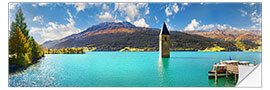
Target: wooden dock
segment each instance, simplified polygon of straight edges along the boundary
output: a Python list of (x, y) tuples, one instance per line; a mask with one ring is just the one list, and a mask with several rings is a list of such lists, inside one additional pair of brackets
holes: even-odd
[[(254, 64), (250, 64), (250, 62), (249, 61), (245, 61), (231, 60), (227, 60), (225, 61), (220, 61), (220, 63), (218, 63), (212, 66), (212, 70), (208, 72), (208, 76), (209, 74), (209, 72), (213, 72), (214, 73), (215, 81), (216, 83), (218, 80), (219, 73), (223, 73), (222, 72), (226, 74), (226, 75), (223, 74), (224, 77), (225, 75), (227, 79), (230, 76), (234, 76), (235, 80), (235, 82), (237, 82), (239, 73), (239, 69), (238, 67), (239, 65), (248, 66), (254, 66)], [(225, 71), (224, 69), (225, 67)]]
[[(239, 63), (239, 61), (222, 61), (218, 64), (225, 65), (226, 69), (226, 77), (227, 79), (229, 75), (233, 75), (235, 79), (236, 83), (237, 82), (237, 78), (239, 73), (238, 67)], [(218, 73), (217, 75), (218, 69), (216, 69), (215, 72), (215, 82), (219, 81), (218, 80)], [(218, 67), (219, 66), (215, 67), (218, 68)]]
[(226, 78), (228, 78), (228, 74), (229, 75), (233, 74), (235, 78), (236, 83), (237, 82), (237, 78), (239, 73), (238, 66), (239, 65), (235, 66), (237, 65), (227, 65), (226, 68)]

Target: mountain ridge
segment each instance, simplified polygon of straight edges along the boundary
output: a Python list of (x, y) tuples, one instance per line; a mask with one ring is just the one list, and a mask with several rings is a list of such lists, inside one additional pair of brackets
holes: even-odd
[(257, 44), (261, 44), (261, 31), (259, 30), (234, 30), (228, 29), (224, 30), (214, 29), (215, 30), (207, 31), (196, 31), (198, 30), (190, 31), (183, 31), (183, 32), (191, 34), (195, 34), (210, 38), (215, 39), (223, 40), (228, 41), (234, 41), (249, 40)]
[[(102, 23), (95, 25), (93, 25), (84, 31), (79, 33), (68, 36), (58, 40), (50, 41), (43, 43), (43, 46), (52, 49), (66, 48), (75, 47), (95, 47), (97, 51), (117, 51), (122, 49), (126, 47), (137, 48), (151, 48), (151, 50), (156, 51), (158, 50), (158, 45), (160, 29), (150, 28), (137, 27), (134, 25), (128, 22), (117, 23), (113, 22), (104, 22), (106, 23)], [(205, 49), (217, 46), (225, 47), (224, 51), (238, 51), (241, 50), (237, 48), (234, 44), (235, 42), (228, 41), (224, 41), (216, 40), (215, 38), (207, 37), (201, 35), (188, 32), (172, 31), (170, 31), (171, 36), (171, 50), (194, 50), (196, 51)], [(216, 30), (216, 34), (224, 33), (219, 31), (221, 30)], [(248, 48), (255, 48), (254, 44)], [(196, 31), (199, 32), (203, 32), (207, 33), (204, 31)]]
[(88, 28), (84, 31), (81, 33), (86, 32), (98, 30), (100, 31), (101, 30), (110, 29), (125, 28), (139, 28), (134, 25), (128, 22), (104, 22), (96, 25), (92, 25), (92, 26)]

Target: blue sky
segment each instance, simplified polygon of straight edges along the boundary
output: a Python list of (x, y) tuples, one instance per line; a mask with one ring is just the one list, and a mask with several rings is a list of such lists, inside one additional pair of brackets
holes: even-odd
[(168, 27), (170, 31), (191, 30), (201, 30), (226, 29), (249, 30), (261, 30), (261, 13), (262, 8), (261, 3), (9, 3), (9, 24), (14, 20), (15, 14), (17, 10), (21, 7), (26, 18), (25, 22), (27, 22), (28, 28), (30, 30), (30, 34), (40, 44), (48, 40), (55, 40), (60, 39), (69, 35), (80, 32), (85, 30), (89, 27), (96, 24), (104, 22), (120, 22), (127, 21), (139, 27), (161, 28), (163, 22), (166, 22)]

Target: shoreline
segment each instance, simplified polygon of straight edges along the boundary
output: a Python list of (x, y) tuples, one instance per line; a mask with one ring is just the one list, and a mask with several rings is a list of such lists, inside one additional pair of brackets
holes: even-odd
[[(263, 52), (261, 51), (169, 51), (172, 52)], [(158, 51), (84, 51), (87, 52), (160, 52)]]
[(22, 66), (13, 64), (9, 64), (9, 66), (8, 70), (9, 72), (8, 71), (9, 74), (10, 75), (15, 74), (21, 72), (22, 72), (32, 65), (37, 63), (43, 58), (45, 57), (39, 57), (41, 58), (34, 59), (31, 64), (25, 65), (27, 66)]

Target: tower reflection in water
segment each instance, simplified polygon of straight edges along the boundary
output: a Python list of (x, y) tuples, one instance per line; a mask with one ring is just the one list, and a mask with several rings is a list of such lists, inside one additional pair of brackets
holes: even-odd
[(169, 58), (159, 58), (158, 63), (158, 64), (159, 78), (160, 76), (159, 81), (160, 79), (160, 85), (163, 86), (169, 86), (170, 84), (169, 85), (170, 81), (168, 69), (169, 63)]

